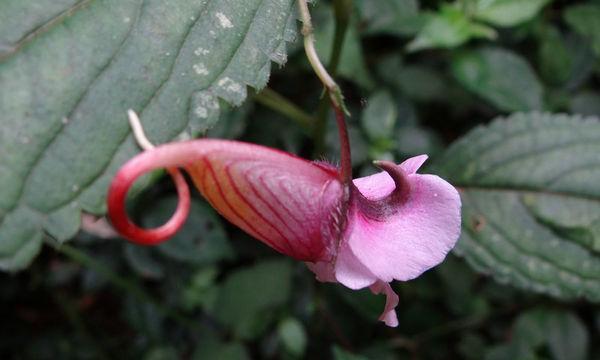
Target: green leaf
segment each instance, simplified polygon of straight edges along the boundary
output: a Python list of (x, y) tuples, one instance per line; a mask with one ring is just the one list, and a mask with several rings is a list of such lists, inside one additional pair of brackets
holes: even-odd
[(540, 110), (543, 106), (543, 87), (530, 65), (520, 56), (508, 50), (492, 47), (488, 47), (464, 53), (455, 58), (452, 63), (452, 73), (464, 87), (487, 100), (501, 110), (506, 111), (517, 111)]
[(355, 2), (361, 21), (364, 25), (364, 32), (367, 34), (411, 35), (417, 32), (422, 20), (419, 16), (419, 5), (417, 0), (359, 0)]
[(212, 266), (208, 268), (203, 268), (195, 272), (190, 281), (190, 284), (182, 290), (181, 301), (184, 308), (188, 310), (192, 310), (198, 307), (202, 307), (206, 309), (213, 309), (217, 299), (217, 288), (214, 286), (215, 280), (218, 274), (218, 270)]
[[(359, 35), (356, 29), (357, 25), (355, 20), (351, 20), (349, 24), (347, 32), (344, 39), (338, 70), (339, 75), (367, 89), (373, 88), (374, 84), (365, 62)], [(320, 11), (315, 11), (315, 46), (320, 58), (327, 62), (330, 58), (333, 47), (335, 27), (335, 23), (333, 15), (333, 10), (326, 6), (319, 6)]]
[(592, 47), (598, 56), (600, 56), (600, 5), (592, 4), (581, 4), (572, 6), (567, 9), (564, 14), (565, 21), (577, 32), (590, 40)]
[(143, 358), (145, 360), (176, 360), (180, 358), (175, 348), (168, 346), (161, 347), (155, 347), (151, 349), (147, 352)]
[(571, 312), (556, 311), (550, 313), (546, 321), (545, 327), (546, 331), (547, 343), (555, 360), (584, 360), (588, 358), (588, 333), (586, 328), (580, 319)]
[(280, 323), (278, 329), (278, 333), (284, 347), (291, 355), (297, 358), (302, 357), (306, 349), (307, 343), (307, 336), (303, 324), (298, 320), (294, 318), (287, 318)]
[(215, 336), (202, 336), (192, 357), (193, 360), (215, 359), (220, 360), (245, 360), (250, 358), (246, 349), (242, 343), (234, 342), (226, 343), (213, 338)]
[(384, 139), (388, 139), (392, 134), (395, 124), (398, 115), (395, 102), (391, 95), (386, 91), (379, 91), (371, 96), (368, 100), (367, 105), (361, 117), (361, 123), (367, 134), (372, 140)]
[(285, 303), (290, 295), (291, 285), (291, 267), (289, 262), (281, 260), (263, 262), (251, 267), (238, 270), (226, 279), (218, 296), (218, 305), (215, 315), (220, 322), (232, 328), (236, 335), (244, 339), (254, 339), (262, 333), (273, 319), (275, 308)]
[(585, 326), (579, 318), (569, 311), (538, 307), (521, 314), (517, 319), (512, 330), (512, 336), (509, 342), (495, 350), (496, 354), (509, 353), (515, 354), (511, 358), (528, 359), (542, 358), (541, 354), (546, 353), (546, 347), (554, 360), (583, 360), (589, 357), (588, 351), (589, 341)]
[(334, 346), (333, 349), (333, 353), (334, 357), (332, 357), (336, 360), (366, 360), (367, 358), (361, 355), (354, 354), (347, 351), (343, 349), (338, 346)]
[(152, 255), (151, 249), (147, 247), (143, 247), (131, 244), (127, 244), (125, 248), (125, 257), (130, 267), (143, 278), (156, 280), (164, 277), (164, 269), (160, 262), (157, 261)]
[(508, 27), (514, 26), (530, 20), (537, 15), (540, 10), (552, 0), (530, 0), (526, 1), (518, 0), (477, 0), (474, 16), (480, 20), (485, 21), (497, 26)]
[(596, 92), (589, 91), (585, 91), (574, 95), (571, 99), (570, 109), (572, 113), (584, 115), (595, 116), (600, 116), (600, 93)]
[(476, 270), (493, 275), (498, 281), (563, 299), (585, 297), (593, 301), (600, 301), (600, 152), (600, 121), (596, 118), (583, 119), (575, 116), (530, 113), (514, 115), (507, 119), (499, 119), (486, 127), (479, 127), (451, 146), (445, 154), (434, 163), (435, 172), (459, 188), (463, 204), (463, 232), (455, 252), (464, 256)]
[(495, 30), (483, 24), (474, 22), (457, 6), (445, 5), (441, 8), (439, 13), (430, 13), (424, 14), (424, 24), (414, 40), (407, 45), (407, 51), (417, 51), (432, 48), (454, 48), (463, 44), (472, 39), (479, 38), (493, 39), (497, 36)]
[(540, 72), (545, 79), (554, 84), (561, 84), (567, 81), (570, 77), (573, 71), (573, 66), (574, 60), (573, 55), (561, 33), (556, 27), (549, 26), (541, 32), (538, 50), (538, 55)]
[(448, 90), (446, 87), (447, 80), (438, 72), (433, 68), (420, 65), (409, 65), (401, 69), (396, 79), (396, 83), (402, 91), (407, 97), (416, 101), (420, 101), (424, 102), (438, 100), (445, 100), (448, 96)]
[(151, 140), (156, 143), (192, 136), (204, 131), (217, 121), (223, 100), (237, 106), (246, 99), (246, 85), (261, 89), (268, 80), (272, 61), (282, 64), (286, 59), (286, 43), (296, 36), (296, 2), (292, 0), (193, 0), (167, 1), (117, 0), (47, 1), (39, 2), (8, 0), (0, 3), (0, 155), (0, 267), (9, 271), (24, 268), (39, 251), (43, 231), (50, 228), (64, 240), (73, 233), (73, 224), (78, 222), (80, 210), (100, 215), (106, 211), (105, 195), (110, 180), (121, 164), (139, 151), (130, 134), (125, 110), (132, 108), (138, 112)]

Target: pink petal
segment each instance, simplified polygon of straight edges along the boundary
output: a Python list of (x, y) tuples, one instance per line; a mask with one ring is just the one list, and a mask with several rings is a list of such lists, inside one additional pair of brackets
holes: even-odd
[[(335, 265), (335, 279), (346, 287), (356, 290), (369, 286), (376, 282), (378, 279), (355, 255), (353, 251), (349, 248), (349, 244), (343, 240), (339, 248)], [(355, 226), (351, 222), (349, 226)], [(347, 231), (351, 231), (349, 228)]]
[(424, 154), (422, 155), (416, 156), (408, 159), (403, 162), (399, 165), (404, 171), (407, 174), (413, 174), (417, 172), (419, 168), (423, 165), (428, 158), (428, 156)]
[(375, 295), (385, 293), (386, 297), (386, 302), (384, 310), (380, 316), (379, 320), (384, 322), (387, 326), (394, 327), (398, 327), (398, 322), (397, 315), (395, 309), (399, 302), (399, 297), (393, 290), (390, 285), (390, 284), (382, 281), (378, 281), (369, 288)]
[[(404, 281), (412, 279), (441, 262), (456, 242), (460, 233), (460, 198), (455, 188), (436, 175), (407, 175), (410, 188), (409, 197), (395, 209), (397, 212), (383, 220), (369, 218), (361, 210), (359, 206), (353, 206), (349, 213), (350, 221), (353, 225), (346, 234), (347, 246), (340, 247), (340, 251), (349, 252), (345, 254), (338, 254), (338, 263), (335, 268), (360, 268), (359, 264), (354, 263), (356, 260), (368, 270), (362, 277), (369, 277), (373, 275), (384, 282), (390, 282), (395, 279)], [(389, 175), (384, 172), (365, 178), (359, 179), (354, 182), (361, 193), (368, 199), (377, 200), (386, 196), (396, 187)]]

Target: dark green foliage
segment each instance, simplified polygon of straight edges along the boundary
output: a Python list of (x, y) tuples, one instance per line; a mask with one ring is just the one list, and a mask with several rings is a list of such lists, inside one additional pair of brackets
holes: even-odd
[[(302, 51), (294, 0), (174, 0), (5, 0), (0, 2), (0, 268), (8, 273), (0, 273), (0, 358), (5, 359), (378, 359), (525, 359), (580, 360), (600, 358), (600, 91), (600, 0), (527, 0), (320, 0), (312, 8), (318, 50), (326, 62), (335, 53), (336, 5), (353, 3), (337, 72), (350, 112), (349, 124), (355, 177), (375, 172), (372, 159), (400, 160), (426, 152), (431, 156), (423, 171), (439, 174), (459, 188), (463, 203), (463, 232), (457, 248), (442, 265), (410, 282), (393, 284), (400, 297), (398, 329), (387, 328), (376, 321), (385, 301), (366, 290), (353, 291), (336, 284), (319, 284), (303, 264), (286, 259), (221, 219), (200, 196), (194, 198), (189, 221), (174, 240), (154, 248), (140, 248), (115, 237), (103, 221), (107, 185), (119, 165), (139, 151), (130, 135), (125, 110), (137, 110), (152, 141), (159, 143), (200, 135), (240, 139), (280, 148), (307, 158), (337, 160), (338, 140), (334, 122), (318, 104), (323, 92)], [(138, 182), (130, 200), (132, 217), (145, 226), (161, 225), (174, 210), (176, 199), (170, 180), (157, 173)], [(218, 44), (213, 41), (218, 31), (228, 32)], [(271, 92), (259, 92), (268, 83)]]

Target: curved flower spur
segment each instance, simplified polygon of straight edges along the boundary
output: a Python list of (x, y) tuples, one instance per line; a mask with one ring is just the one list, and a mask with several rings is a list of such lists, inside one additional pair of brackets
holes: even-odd
[[(123, 237), (141, 245), (154, 245), (166, 240), (176, 233), (186, 220), (190, 203), (189, 189), (179, 168), (187, 172), (203, 196), (221, 215), (246, 232), (279, 252), (305, 262), (321, 281), (338, 282), (352, 289), (370, 288), (376, 294), (385, 293), (387, 297), (385, 309), (380, 319), (390, 326), (398, 326), (394, 308), (399, 302), (389, 283), (393, 280), (409, 280), (440, 263), (455, 243), (460, 233), (460, 198), (454, 187), (436, 175), (422, 175), (416, 173), (427, 157), (423, 155), (408, 159), (399, 165), (389, 162), (375, 162), (384, 172), (347, 182), (343, 181), (346, 161), (342, 159), (342, 169), (318, 162), (311, 162), (285, 152), (258, 145), (235, 141), (204, 139), (174, 143), (153, 147), (145, 139), (136, 115), (131, 111), (129, 115), (138, 141), (146, 150), (123, 165), (112, 181), (108, 195), (108, 214), (113, 225)], [(140, 176), (150, 171), (167, 167), (175, 182), (180, 202), (173, 217), (164, 225), (155, 229), (142, 229), (130, 221), (125, 210), (126, 195), (133, 182)], [(338, 110), (338, 119), (343, 122), (343, 114)]]

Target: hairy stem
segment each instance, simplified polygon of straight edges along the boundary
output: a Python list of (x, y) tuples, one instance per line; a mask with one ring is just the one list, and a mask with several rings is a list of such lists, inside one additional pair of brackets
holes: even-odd
[(340, 141), (340, 152), (341, 174), (342, 179), (343, 183), (348, 185), (352, 184), (352, 171), (351, 152), (349, 138), (345, 118), (345, 114), (343, 110), (334, 104), (333, 106), (336, 117), (337, 124), (339, 137)]
[(269, 88), (265, 88), (257, 93), (254, 98), (257, 102), (293, 120), (300, 125), (303, 129), (308, 131), (315, 121), (312, 116), (308, 114), (295, 104), (277, 92)]
[(308, 7), (307, 0), (299, 0), (299, 7), (303, 25), (301, 31), (304, 37), (304, 46), (307, 57), (316, 74), (330, 93), (339, 88), (337, 84), (327, 71), (319, 58), (314, 45), (315, 41), (313, 31), (312, 19)]
[(314, 71), (325, 87), (333, 104), (341, 109), (346, 110), (343, 100), (343, 95), (338, 85), (322, 63), (318, 56), (314, 43), (315, 41), (313, 31), (312, 19), (308, 7), (307, 0), (299, 0), (298, 3), (303, 24), (301, 32), (302, 32), (304, 39), (304, 46), (307, 57)]
[[(333, 46), (328, 65), (329, 72), (333, 78), (337, 73), (343, 48), (344, 42), (348, 27), (352, 8), (351, 0), (334, 0), (335, 30)], [(313, 128), (314, 152), (315, 157), (321, 156), (324, 152), (325, 144), (326, 126), (329, 113), (329, 106), (330, 99), (323, 97), (319, 104), (316, 115), (316, 121)]]

